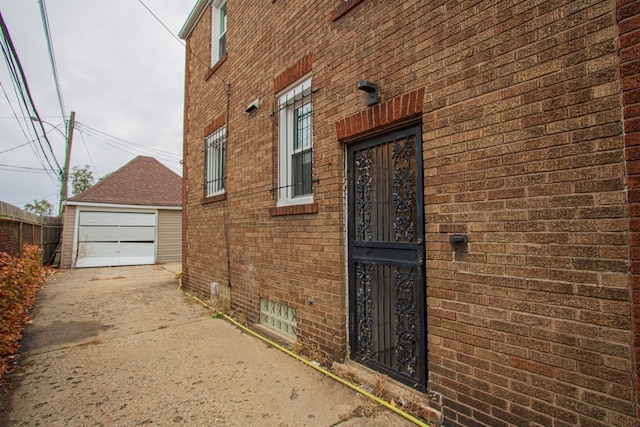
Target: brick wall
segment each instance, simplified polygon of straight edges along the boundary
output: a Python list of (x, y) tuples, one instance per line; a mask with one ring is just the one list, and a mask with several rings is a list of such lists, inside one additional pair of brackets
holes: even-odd
[[(588, 2), (497, 3), (495, 8), (475, 6), (463, 2), (432, 14), (431, 54), (425, 64), (430, 76), (425, 92), (430, 95), (423, 116), (427, 229), (430, 383), (443, 394), (444, 411), (450, 425), (630, 425), (635, 424), (631, 360), (625, 186), (614, 2)], [(455, 251), (448, 242), (448, 233), (467, 233), (470, 244)]]
[(627, 174), (628, 200), (628, 206), (630, 225), (630, 240), (631, 280), (633, 299), (633, 327), (635, 352), (636, 398), (640, 400), (640, 382), (638, 378), (640, 371), (640, 178), (640, 110), (640, 6), (639, 2), (619, 0), (618, 5), (618, 12), (617, 16), (619, 37), (620, 61), (620, 75), (622, 83), (622, 99), (624, 123), (624, 134)]
[[(397, 2), (327, 0), (307, 2), (301, 0), (254, 3), (228, 0), (227, 56), (213, 72), (189, 55), (185, 131), (185, 268), (189, 274), (184, 286), (207, 297), (211, 281), (232, 286), (232, 309), (257, 323), (260, 296), (297, 309), (300, 336), (313, 339), (338, 359), (347, 353), (344, 171), (345, 139), (386, 129), (384, 122), (365, 122), (407, 99), (406, 117), (422, 119), (426, 226), (429, 389), (442, 394), (446, 426), (556, 425), (629, 426), (637, 422), (632, 337), (628, 216), (637, 211), (626, 202), (624, 146), (633, 144), (631, 108), (623, 134), (620, 93), (638, 80), (619, 80), (618, 33), (625, 34), (623, 23), (636, 23), (628, 32), (633, 40), (637, 26), (635, 2), (621, 3), (619, 13), (614, 1), (412, 1)], [(311, 58), (314, 94), (314, 209), (280, 213), (272, 190), (277, 156), (272, 119), (278, 78)], [(208, 124), (226, 114), (228, 135), (227, 198), (203, 204), (203, 134)], [(207, 11), (189, 39), (189, 46), (204, 63), (210, 60), (210, 17)], [(381, 99), (377, 114), (370, 113), (356, 84), (362, 78), (379, 83)], [(449, 242), (450, 233), (467, 234), (470, 243), (455, 249)], [(243, 109), (257, 97), (261, 107), (249, 116)], [(634, 47), (620, 53), (634, 64)], [(409, 108), (420, 93), (422, 105)]]
[(182, 275), (181, 280), (185, 283), (189, 283), (189, 265), (187, 261), (188, 252), (189, 216), (190, 208), (188, 194), (189, 171), (187, 159), (189, 158), (189, 145), (186, 140), (189, 134), (189, 118), (187, 112), (190, 111), (190, 97), (191, 91), (189, 90), (191, 81), (191, 62), (194, 58), (192, 51), (191, 39), (187, 39), (186, 43), (185, 68), (185, 92), (184, 109), (185, 113), (183, 125), (183, 158), (182, 203), (183, 207), (182, 214), (182, 245), (181, 249), (182, 261)]

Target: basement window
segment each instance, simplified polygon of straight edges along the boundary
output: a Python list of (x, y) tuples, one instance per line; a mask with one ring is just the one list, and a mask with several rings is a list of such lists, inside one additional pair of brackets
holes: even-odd
[(264, 298), (260, 298), (260, 324), (265, 326), (293, 339), (297, 339), (297, 330), (296, 311), (295, 309), (279, 303)]

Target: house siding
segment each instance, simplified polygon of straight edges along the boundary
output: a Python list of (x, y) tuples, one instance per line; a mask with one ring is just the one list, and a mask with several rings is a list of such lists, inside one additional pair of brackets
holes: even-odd
[[(625, 173), (625, 149), (635, 142), (636, 109), (623, 108), (637, 105), (638, 9), (626, 1), (416, 1), (392, 2), (339, 0), (254, 2), (228, 0), (227, 58), (209, 70), (210, 11), (206, 12), (188, 38), (185, 107), (183, 285), (192, 292), (208, 298), (212, 281), (231, 288), (231, 308), (252, 324), (258, 323), (260, 297), (297, 309), (298, 336), (314, 342), (337, 361), (347, 356), (347, 317), (345, 183), (345, 144), (409, 122), (422, 124), (426, 256), (429, 390), (440, 394), (446, 426), (567, 425), (628, 426), (637, 424), (636, 366), (632, 316), (631, 271), (629, 219), (638, 215), (627, 202), (627, 190), (638, 186)], [(310, 208), (277, 210), (273, 182), (277, 164), (277, 144), (273, 138), (272, 111), (281, 79), (308, 63), (317, 92), (313, 97), (314, 205)], [(212, 202), (203, 200), (204, 136), (207, 126), (224, 114), (228, 133), (226, 197)], [(368, 109), (356, 82), (364, 79), (380, 84), (381, 103)], [(449, 242), (449, 234), (467, 234), (469, 245), (456, 250)], [(249, 115), (243, 109), (258, 97), (261, 108)], [(621, 46), (629, 66), (621, 81)]]
[(61, 258), (60, 265), (60, 269), (69, 269), (73, 267), (74, 263), (73, 259), (74, 247), (73, 249), (76, 224), (76, 216), (77, 206), (73, 205), (66, 205), (64, 211), (64, 218), (62, 236)]
[(157, 223), (157, 262), (176, 262), (181, 261), (182, 257), (181, 249), (182, 229), (181, 220), (182, 222), (182, 212), (179, 210), (167, 210), (159, 209)]

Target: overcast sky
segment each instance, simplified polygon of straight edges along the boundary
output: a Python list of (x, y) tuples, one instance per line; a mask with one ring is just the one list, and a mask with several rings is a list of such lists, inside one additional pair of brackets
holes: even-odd
[[(96, 179), (116, 170), (138, 155), (153, 156), (181, 176), (185, 49), (153, 16), (138, 0), (43, 0), (47, 11), (64, 108), (67, 117), (62, 117), (48, 52), (38, 0), (0, 0), (0, 9), (23, 67), (35, 105), (44, 124), (59, 164), (63, 166), (65, 139), (53, 126), (65, 133), (65, 123), (71, 111), (75, 111), (78, 124), (74, 131), (70, 166), (89, 165)], [(25, 203), (45, 199), (52, 203), (57, 213), (60, 184), (55, 174), (43, 171), (43, 160), (33, 152), (38, 149), (37, 141), (25, 144), (36, 137), (23, 116), (5, 60), (1, 59), (0, 67), (0, 200), (23, 208)], [(141, 0), (175, 35), (182, 28), (196, 0)]]

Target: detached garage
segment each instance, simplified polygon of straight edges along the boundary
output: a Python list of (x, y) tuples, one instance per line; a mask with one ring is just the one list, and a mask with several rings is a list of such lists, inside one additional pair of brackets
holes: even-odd
[(135, 159), (81, 194), (66, 201), (65, 208), (61, 268), (72, 268), (152, 264), (159, 262), (181, 261), (182, 210), (181, 205), (181, 178), (155, 159), (141, 156)]

